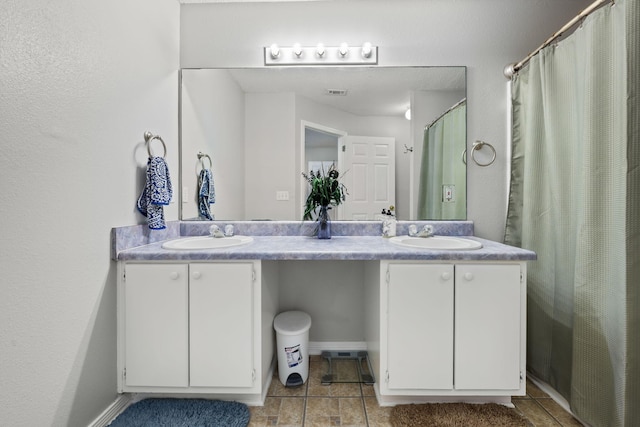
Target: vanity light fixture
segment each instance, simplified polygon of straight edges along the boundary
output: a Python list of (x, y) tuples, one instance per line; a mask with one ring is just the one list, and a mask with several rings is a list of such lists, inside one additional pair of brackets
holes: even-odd
[(274, 43), (270, 46), (264, 48), (264, 65), (269, 66), (317, 65), (378, 65), (377, 47), (368, 42), (362, 44), (362, 46), (354, 47), (350, 47), (346, 42), (336, 46), (325, 46), (323, 43), (319, 43), (315, 46), (302, 46), (297, 42), (291, 47), (281, 47)]
[(405, 116), (406, 120), (411, 120), (411, 110), (412, 109), (408, 108), (405, 113)]

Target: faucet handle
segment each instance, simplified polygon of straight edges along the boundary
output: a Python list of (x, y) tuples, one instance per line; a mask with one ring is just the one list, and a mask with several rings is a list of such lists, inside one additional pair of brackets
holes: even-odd
[(412, 237), (416, 236), (417, 234), (417, 226), (414, 224), (410, 224), (408, 228), (408, 235)]
[(224, 237), (224, 235), (222, 231), (220, 230), (219, 226), (214, 224), (215, 225), (211, 225), (209, 229), (210, 235), (214, 237)]
[(231, 224), (229, 224), (224, 227), (224, 234), (226, 237), (230, 237), (234, 235), (234, 226)]

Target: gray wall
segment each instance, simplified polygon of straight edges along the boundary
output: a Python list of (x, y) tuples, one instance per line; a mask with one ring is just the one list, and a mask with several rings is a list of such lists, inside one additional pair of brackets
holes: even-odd
[[(116, 264), (110, 261), (110, 228), (144, 221), (135, 208), (147, 155), (142, 135), (147, 130), (160, 134), (167, 143), (169, 168), (177, 174), (178, 164), (177, 136), (179, 45), (179, 3), (175, 0), (54, 1), (36, 0), (26, 2), (0, 1), (0, 195), (0, 272), (0, 426), (85, 426), (99, 415), (116, 397)], [(177, 203), (167, 208), (167, 218), (177, 220)]]

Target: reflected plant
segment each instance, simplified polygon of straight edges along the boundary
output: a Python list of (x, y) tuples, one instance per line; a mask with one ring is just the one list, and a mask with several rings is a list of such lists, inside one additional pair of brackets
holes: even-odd
[(307, 174), (303, 172), (302, 175), (310, 186), (310, 192), (306, 200), (304, 209), (303, 220), (313, 220), (318, 218), (317, 207), (325, 207), (329, 210), (331, 206), (336, 206), (340, 204), (345, 200), (348, 193), (346, 187), (337, 179), (341, 176), (333, 164), (325, 174), (324, 169), (316, 172), (312, 170)]

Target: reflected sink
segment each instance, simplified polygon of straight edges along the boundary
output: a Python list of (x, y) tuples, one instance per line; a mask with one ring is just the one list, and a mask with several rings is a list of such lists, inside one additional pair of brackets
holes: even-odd
[(247, 244), (253, 241), (253, 237), (248, 236), (235, 235), (237, 236), (217, 238), (210, 236), (201, 236), (187, 237), (166, 242), (162, 244), (162, 248), (176, 250), (195, 250), (210, 249), (225, 248)]
[(402, 246), (409, 248), (415, 248), (437, 250), (473, 250), (482, 248), (482, 244), (474, 240), (453, 236), (439, 236), (425, 237), (398, 236), (390, 238), (390, 242)]

